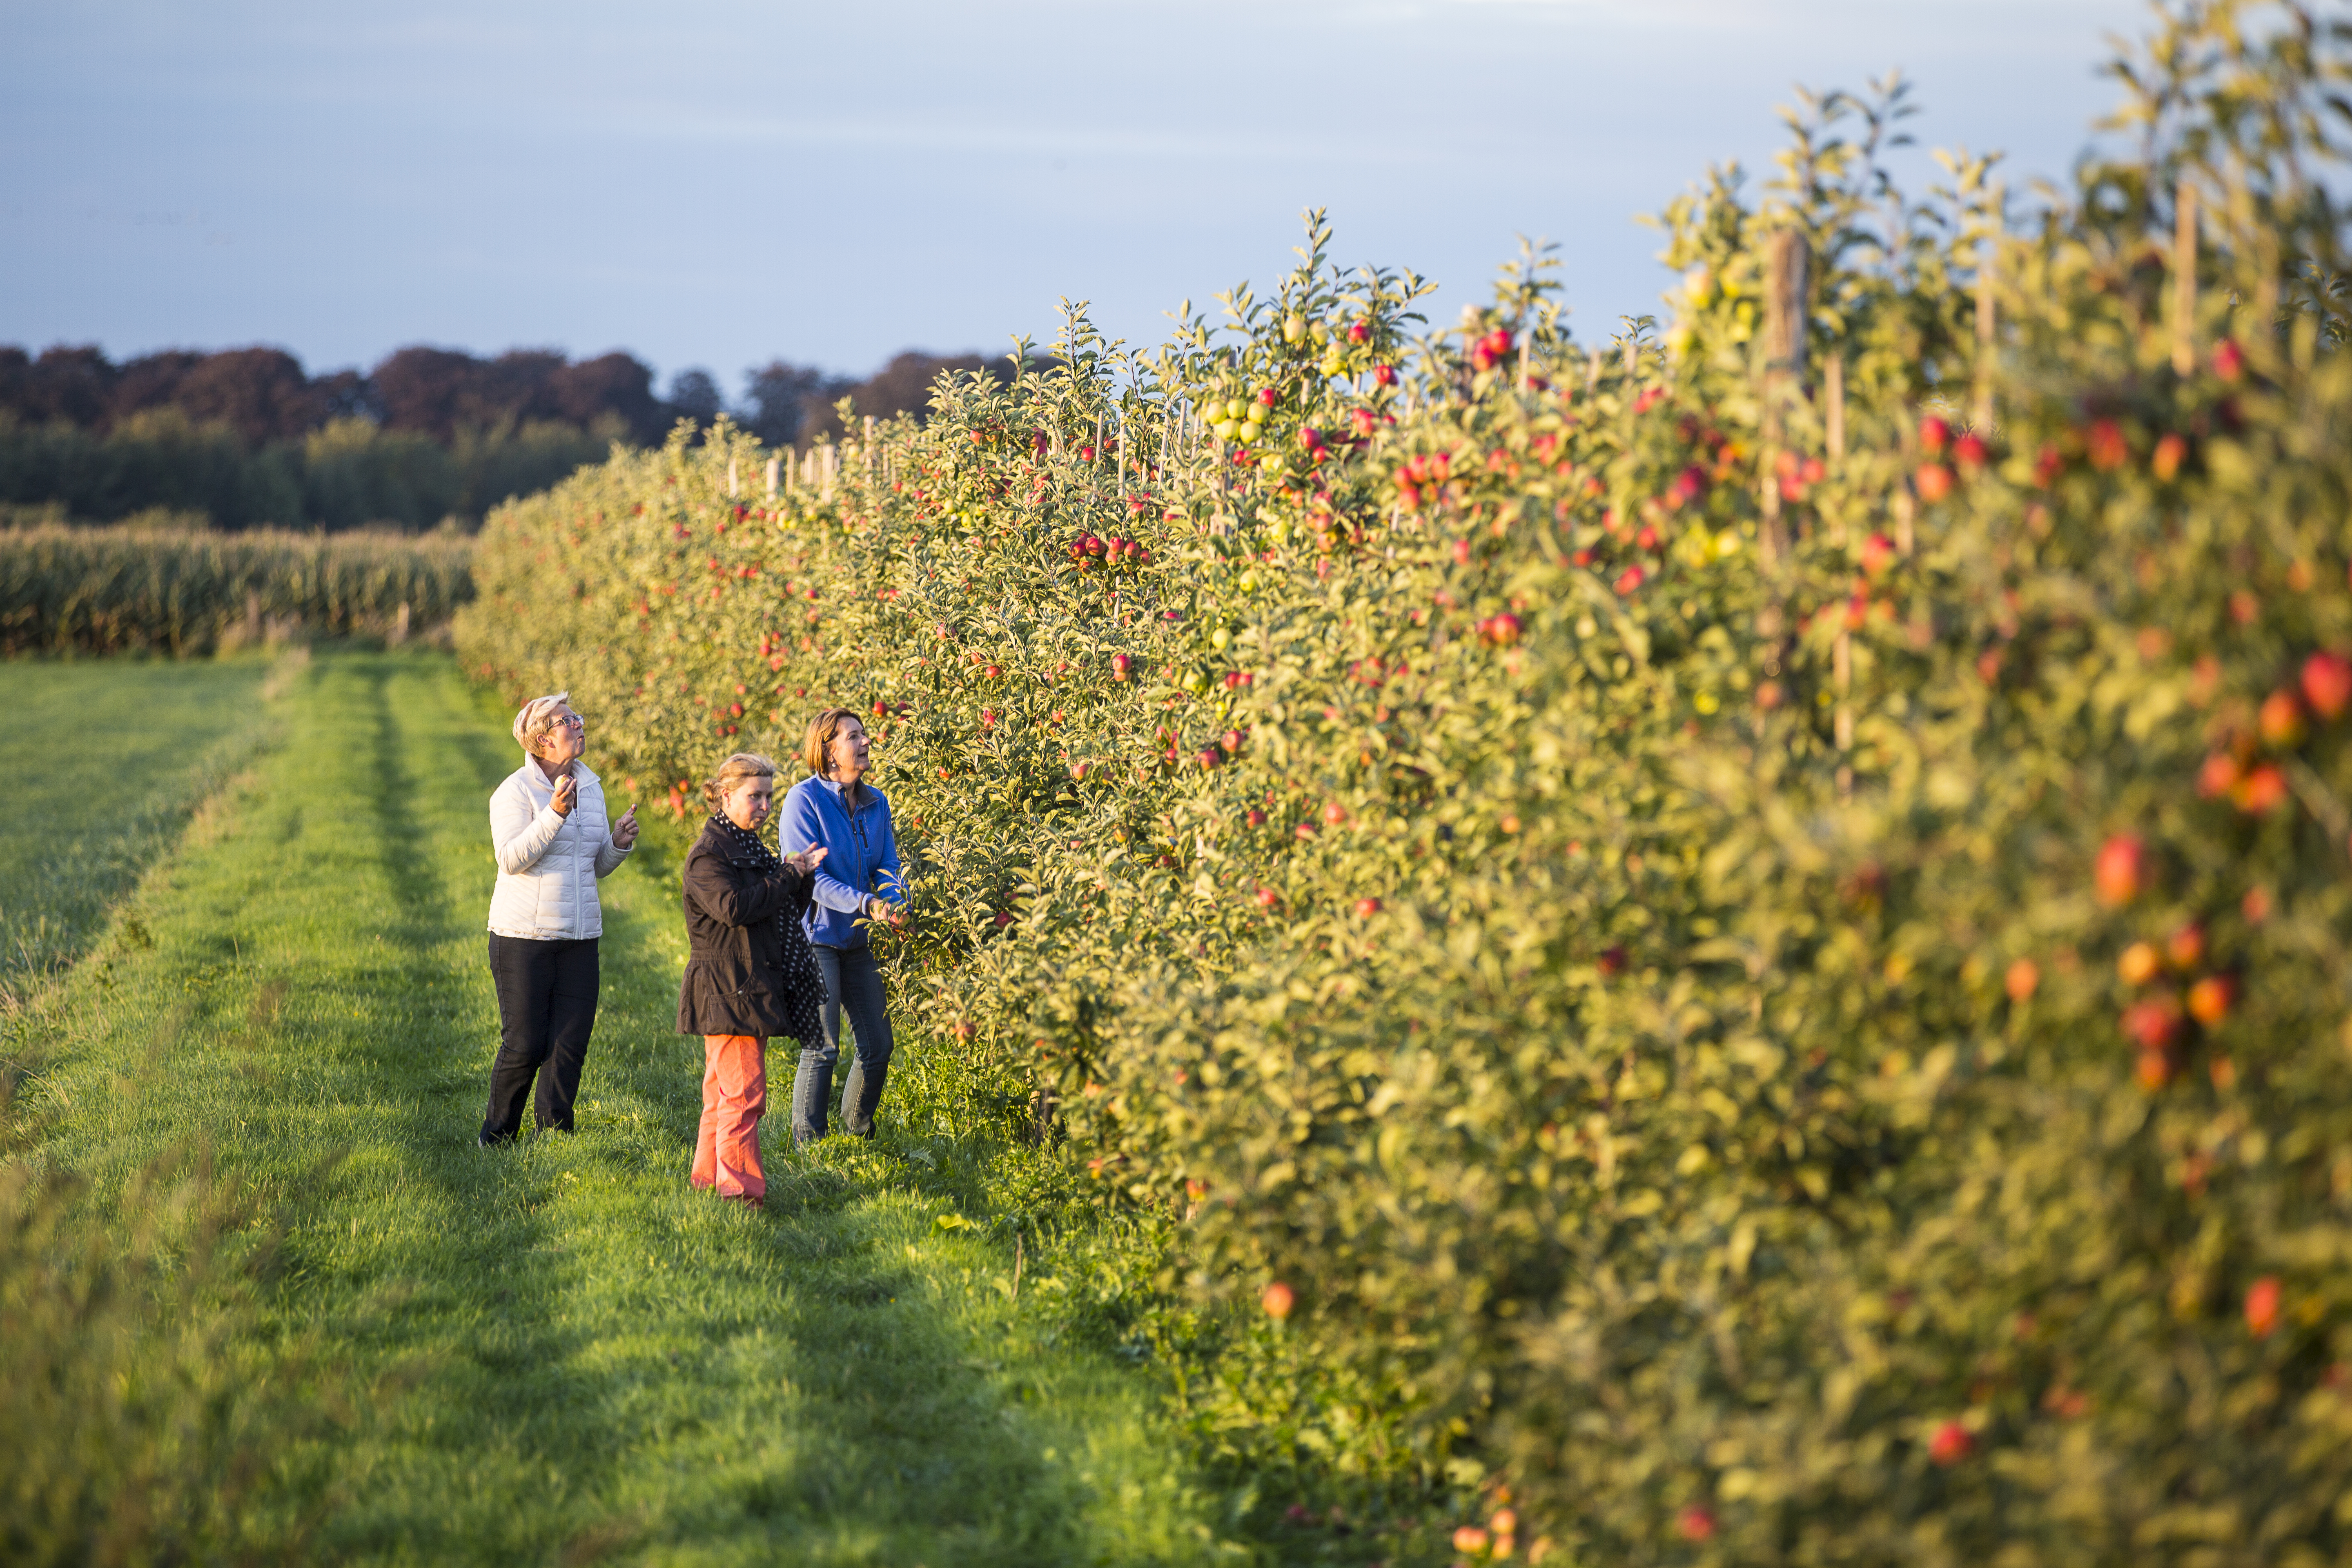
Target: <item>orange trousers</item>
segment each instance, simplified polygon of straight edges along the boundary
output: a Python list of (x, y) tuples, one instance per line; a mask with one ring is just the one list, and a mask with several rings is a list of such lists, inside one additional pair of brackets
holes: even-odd
[(765, 1110), (764, 1037), (712, 1034), (705, 1037), (706, 1055), (702, 1110), (691, 1176), (695, 1185), (715, 1189), (721, 1196), (763, 1201), (766, 1184), (760, 1159), (758, 1128)]

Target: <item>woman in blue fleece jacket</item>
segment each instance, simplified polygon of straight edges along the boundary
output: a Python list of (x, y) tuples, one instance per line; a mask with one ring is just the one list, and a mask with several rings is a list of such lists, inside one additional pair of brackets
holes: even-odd
[(868, 768), (869, 740), (856, 714), (835, 707), (817, 715), (807, 729), (802, 757), (813, 775), (790, 790), (778, 830), (789, 856), (820, 846), (826, 851), (803, 921), (825, 987), (820, 1008), (821, 1042), (803, 1046), (792, 1099), (791, 1125), (795, 1142), (804, 1144), (825, 1135), (844, 1012), (847, 1014), (856, 1052), (843, 1083), (842, 1128), (853, 1136), (870, 1139), (893, 1046), (882, 982), (867, 934), (873, 922), (898, 925), (903, 920), (904, 885), (887, 800), (862, 780)]

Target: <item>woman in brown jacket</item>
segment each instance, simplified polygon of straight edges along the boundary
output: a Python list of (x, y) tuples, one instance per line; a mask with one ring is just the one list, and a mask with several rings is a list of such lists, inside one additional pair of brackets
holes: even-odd
[(691, 1175), (694, 1184), (755, 1208), (763, 1204), (765, 1186), (759, 1153), (757, 1127), (765, 1109), (765, 1043), (771, 1036), (792, 1036), (809, 1047), (822, 1039), (818, 1006), (824, 992), (802, 924), (823, 847), (780, 858), (758, 836), (773, 807), (775, 765), (764, 756), (737, 752), (703, 788), (711, 818), (688, 855), (682, 879), (690, 953), (681, 985), (677, 1028), (704, 1037), (706, 1050), (702, 1113)]

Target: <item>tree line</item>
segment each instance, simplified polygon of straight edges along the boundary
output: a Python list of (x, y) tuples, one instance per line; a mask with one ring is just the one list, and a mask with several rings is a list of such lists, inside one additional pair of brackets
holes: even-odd
[(655, 445), (681, 418), (704, 426), (724, 413), (775, 447), (803, 444), (839, 431), (838, 402), (847, 397), (854, 416), (922, 412), (931, 384), (943, 370), (988, 368), (982, 356), (903, 353), (863, 381), (777, 358), (746, 372), (741, 396), (731, 405), (707, 369), (681, 370), (658, 395), (652, 368), (620, 351), (574, 362), (558, 351), (520, 348), (491, 357), (426, 346), (402, 347), (367, 371), (347, 368), (311, 375), (292, 353), (265, 346), (205, 353), (175, 349), (115, 362), (97, 346), (55, 346), (38, 353), (0, 344), (0, 508), (103, 522), (162, 510), (230, 528), (473, 525), (501, 499), (538, 491), (621, 445)]

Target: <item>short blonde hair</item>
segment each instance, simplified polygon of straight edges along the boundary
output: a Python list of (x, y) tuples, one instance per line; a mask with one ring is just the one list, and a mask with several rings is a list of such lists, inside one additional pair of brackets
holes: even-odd
[(535, 744), (554, 728), (558, 710), (568, 704), (568, 690), (533, 699), (524, 704), (517, 715), (513, 726), (513, 736), (528, 754), (536, 755)]
[(853, 710), (836, 707), (823, 710), (811, 721), (805, 732), (802, 758), (810, 773), (821, 778), (829, 776), (829, 749), (844, 721), (857, 721), (863, 729), (863, 719)]
[(772, 760), (757, 753), (737, 752), (726, 759), (714, 776), (702, 786), (704, 798), (709, 808), (714, 813), (721, 812), (726, 795), (745, 779), (761, 777), (772, 778), (778, 770)]

